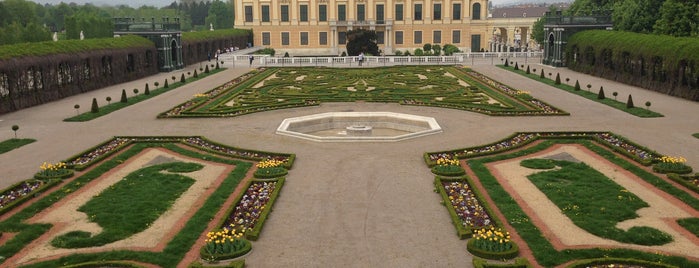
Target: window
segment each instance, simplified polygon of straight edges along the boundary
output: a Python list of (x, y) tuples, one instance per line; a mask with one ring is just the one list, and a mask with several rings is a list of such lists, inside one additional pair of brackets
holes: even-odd
[(460, 42), (461, 33), (460, 30), (453, 30), (452, 35), (452, 43), (457, 44), (461, 43)]
[(253, 20), (253, 10), (252, 6), (245, 6), (244, 9), (245, 22), (252, 22)]
[(300, 32), (300, 44), (303, 45), (308, 45), (309, 43), (309, 33), (307, 32)]
[(422, 20), (422, 4), (415, 4), (414, 7), (414, 15), (413, 20)]
[(283, 32), (281, 33), (282, 45), (289, 45), (289, 32)]
[(414, 31), (414, 44), (421, 44), (422, 42), (422, 31)]
[(477, 3), (473, 4), (473, 10), (472, 8), (473, 13), (472, 18), (474, 20), (480, 20), (481, 7), (480, 3)]
[(261, 6), (262, 18), (261, 16), (262, 22), (270, 22), (270, 6), (268, 5), (263, 5)]
[(308, 22), (308, 5), (299, 5), (300, 9), (299, 20), (302, 22)]
[(327, 21), (327, 5), (319, 5), (319, 21)]
[(383, 31), (376, 31), (377, 39), (377, 44), (384, 44), (384, 38), (385, 40), (384, 35), (385, 35)]
[(481, 50), (480, 41), (481, 43), (481, 35), (471, 35), (471, 52), (477, 52)]
[(441, 3), (434, 3), (433, 8), (433, 20), (441, 20), (441, 12), (442, 6), (441, 8)]
[(441, 43), (441, 31), (437, 30), (435, 31), (433, 31), (433, 42), (434, 44), (438, 44)]
[(357, 7), (357, 21), (364, 21), (366, 20), (365, 15), (365, 5), (363, 4), (358, 4)]
[(403, 19), (403, 4), (396, 4), (395, 7), (395, 20), (398, 21), (402, 21)]
[(289, 22), (289, 6), (287, 5), (281, 5), (281, 21), (284, 22)]
[(326, 32), (319, 32), (319, 45), (327, 45), (328, 43), (328, 33)]
[(338, 5), (338, 21), (346, 21), (346, 5), (342, 4), (340, 5)]
[(346, 44), (346, 32), (338, 32), (338, 40), (339, 44)]
[(384, 5), (382, 4), (377, 4), (376, 7), (376, 15), (375, 17), (377, 21), (377, 24), (383, 24), (384, 22)]
[(403, 44), (403, 31), (395, 31), (395, 44)]
[(266, 45), (267, 46), (271, 45), (271, 36), (270, 32), (263, 32), (262, 35), (262, 45)]
[(461, 4), (459, 3), (454, 3), (452, 9), (452, 20), (461, 20)]

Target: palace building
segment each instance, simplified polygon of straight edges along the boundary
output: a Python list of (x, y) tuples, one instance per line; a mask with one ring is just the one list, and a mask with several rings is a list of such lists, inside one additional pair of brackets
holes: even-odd
[(493, 29), (488, 20), (488, 0), (236, 0), (235, 5), (235, 28), (253, 29), (254, 45), (274, 48), (279, 53), (289, 52), (292, 56), (309, 55), (339, 55), (344, 52), (347, 39), (346, 32), (355, 29), (363, 29), (376, 30), (379, 48), (385, 55), (391, 55), (397, 50), (403, 51), (422, 48), (424, 44), (455, 45), (463, 51), (474, 51), (487, 50)]

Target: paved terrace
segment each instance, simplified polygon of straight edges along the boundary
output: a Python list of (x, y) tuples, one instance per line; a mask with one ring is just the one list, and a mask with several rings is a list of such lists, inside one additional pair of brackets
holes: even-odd
[[(609, 92), (617, 91), (624, 100), (629, 93), (639, 105), (651, 100), (651, 109), (666, 115), (662, 118), (642, 119), (502, 70), (492, 65), (489, 60), (475, 63), (474, 69), (515, 88), (530, 91), (533, 96), (571, 113), (571, 116), (509, 117), (494, 117), (458, 110), (379, 103), (330, 103), (315, 107), (279, 110), (230, 118), (192, 119), (156, 119), (157, 114), (250, 70), (246, 61), (224, 63), (225, 71), (89, 122), (69, 123), (61, 120), (75, 114), (74, 105), (89, 108), (92, 99), (118, 98), (122, 89), (142, 88), (144, 84), (163, 80), (182, 71), (165, 73), (131, 82), (113, 86), (39, 106), (0, 116), (0, 140), (12, 139), (11, 125), (19, 125), (18, 137), (38, 139), (34, 143), (0, 155), (0, 187), (4, 188), (16, 182), (30, 178), (44, 161), (54, 162), (62, 160), (115, 136), (128, 135), (200, 135), (221, 143), (239, 147), (297, 154), (297, 160), (289, 175), (281, 195), (259, 241), (254, 243), (254, 250), (245, 260), (250, 267), (274, 267), (279, 266), (302, 267), (471, 267), (471, 262), (464, 241), (459, 240), (438, 195), (433, 192), (433, 176), (422, 160), (423, 152), (481, 145), (499, 140), (517, 131), (612, 131), (663, 154), (686, 157), (693, 168), (699, 171), (699, 140), (690, 135), (699, 131), (699, 103), (676, 98), (563, 69), (552, 70), (584, 85), (590, 83), (596, 89), (602, 86)], [(395, 143), (319, 143), (275, 134), (276, 128), (284, 118), (334, 111), (387, 111), (434, 117), (443, 129), (443, 133)], [(190, 66), (185, 71), (190, 71), (199, 66)]]

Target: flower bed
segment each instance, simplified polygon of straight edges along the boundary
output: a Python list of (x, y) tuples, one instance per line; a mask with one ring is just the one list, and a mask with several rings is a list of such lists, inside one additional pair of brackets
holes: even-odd
[(272, 180), (260, 181), (254, 180), (250, 182), (245, 191), (238, 199), (234, 207), (222, 226), (241, 230), (245, 228), (245, 237), (253, 241), (257, 240), (259, 236), (265, 221), (271, 211), (274, 202), (278, 196), (285, 179), (282, 178)]
[(257, 165), (258, 169), (255, 171), (254, 176), (256, 178), (275, 178), (284, 176), (288, 174), (288, 171), (282, 166), (286, 163), (284, 161), (272, 159), (265, 159), (267, 160), (260, 161)]
[(29, 180), (27, 181), (20, 182), (7, 188), (0, 193), (0, 215), (23, 203), (33, 197), (51, 187), (61, 182), (57, 180)]
[(465, 174), (465, 170), (461, 167), (458, 159), (441, 158), (436, 161), (436, 165), (431, 168), (432, 173), (443, 176), (460, 176)]
[(245, 232), (245, 228), (239, 231), (231, 228), (223, 228), (222, 230), (209, 232), (205, 241), (205, 244), (200, 251), (200, 255), (202, 259), (211, 262), (216, 261), (233, 259), (244, 255), (252, 250), (252, 246), (250, 242), (243, 238)]
[(498, 260), (511, 259), (516, 257), (519, 253), (519, 248), (510, 238), (510, 233), (499, 228), (491, 226), (488, 228), (482, 228), (475, 231), (473, 237), (468, 241), (467, 246), (468, 251), (474, 255), (485, 259)]
[(658, 161), (653, 167), (653, 171), (665, 174), (669, 173), (682, 174), (687, 174), (692, 172), (692, 167), (685, 165), (686, 159), (682, 157), (662, 156)]
[(646, 166), (652, 164), (655, 159), (662, 158), (660, 154), (629, 141), (620, 136), (607, 132), (521, 132), (513, 135), (500, 141), (486, 145), (455, 150), (439, 152), (434, 152), (426, 153), (424, 157), (427, 164), (431, 167), (435, 165), (437, 160), (441, 158), (455, 158), (463, 159), (495, 154), (521, 147), (540, 139), (559, 139), (563, 138), (590, 139), (594, 140), (613, 150), (623, 154), (631, 158), (635, 161)]
[(443, 198), (443, 202), (452, 218), (452, 221), (457, 230), (457, 234), (461, 240), (471, 237), (473, 233), (473, 229), (476, 229), (490, 226), (494, 224), (489, 212), (480, 202), (481, 199), (476, 191), (470, 185), (466, 177), (454, 178), (446, 178), (437, 176), (435, 179), (435, 184), (437, 191)]
[(40, 167), (40, 171), (34, 175), (35, 179), (43, 180), (58, 179), (60, 180), (72, 177), (74, 175), (74, 171), (67, 168), (66, 164), (63, 162), (54, 163), (56, 164), (44, 162)]

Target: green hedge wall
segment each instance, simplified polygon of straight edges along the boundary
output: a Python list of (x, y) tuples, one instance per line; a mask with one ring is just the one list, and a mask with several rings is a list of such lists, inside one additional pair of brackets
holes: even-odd
[(596, 30), (578, 32), (569, 39), (566, 49), (566, 63), (570, 69), (652, 90), (666, 94), (692, 100), (699, 101), (699, 47), (699, 37), (687, 37), (683, 38), (659, 35), (641, 34), (628, 32)]

